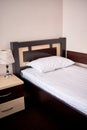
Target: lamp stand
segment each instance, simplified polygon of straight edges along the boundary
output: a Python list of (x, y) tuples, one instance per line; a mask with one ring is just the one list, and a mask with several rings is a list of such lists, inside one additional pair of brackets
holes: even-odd
[(6, 65), (6, 73), (5, 77), (8, 78), (12, 76), (13, 75), (9, 73), (9, 65)]

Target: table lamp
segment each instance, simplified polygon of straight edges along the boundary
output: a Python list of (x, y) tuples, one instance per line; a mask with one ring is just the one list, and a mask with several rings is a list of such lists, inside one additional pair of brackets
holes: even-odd
[(9, 72), (9, 65), (13, 63), (14, 63), (14, 59), (12, 53), (13, 52), (9, 49), (5, 50), (0, 50), (0, 64), (2, 65), (6, 65), (6, 73), (5, 77), (7, 78), (13, 74), (11, 74)]

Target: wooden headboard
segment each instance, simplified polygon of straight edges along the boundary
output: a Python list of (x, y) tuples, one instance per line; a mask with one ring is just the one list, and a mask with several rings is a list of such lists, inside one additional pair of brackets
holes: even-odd
[(12, 42), (10, 43), (11, 49), (12, 50), (15, 61), (15, 63), (13, 65), (13, 73), (19, 76), (20, 76), (21, 69), (25, 68), (26, 67), (26, 63), (30, 61), (34, 60), (38, 58), (49, 56), (54, 55), (59, 55), (65, 57), (66, 57), (66, 38), (60, 38), (56, 39), (52, 39), (42, 40), (33, 41), (17, 42)]

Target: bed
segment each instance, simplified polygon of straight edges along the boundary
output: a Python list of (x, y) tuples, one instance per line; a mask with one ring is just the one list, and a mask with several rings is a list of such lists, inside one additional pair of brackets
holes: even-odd
[[(65, 115), (70, 117), (79, 118), (83, 118), (87, 119), (87, 72), (87, 68), (76, 65), (76, 61), (71, 60), (67, 58), (66, 57), (68, 52), (68, 57), (72, 54), (68, 51), (66, 54), (66, 38), (59, 38), (57, 39), (39, 40), (35, 41), (17, 42), (12, 42), (10, 43), (13, 54), (15, 59), (15, 63), (13, 65), (13, 72), (18, 76), (24, 80), (26, 86), (28, 91), (29, 91), (33, 98), (36, 102), (43, 103), (50, 106), (54, 107), (65, 116)], [(41, 65), (38, 71), (38, 68), (39, 64), (36, 65), (36, 60), (40, 59), (40, 66), (43, 62), (45, 66)], [(60, 66), (59, 65), (56, 58), (61, 58), (59, 59)], [(35, 61), (34, 65), (35, 65), (36, 69), (32, 65), (33, 61)], [(51, 62), (55, 62), (55, 66), (53, 63), (51, 68)], [(60, 63), (65, 60), (66, 61), (62, 64)], [(67, 62), (66, 59), (70, 61)], [(54, 68), (56, 67), (60, 67), (59, 68)], [(48, 61), (50, 61), (50, 65), (49, 63)]]

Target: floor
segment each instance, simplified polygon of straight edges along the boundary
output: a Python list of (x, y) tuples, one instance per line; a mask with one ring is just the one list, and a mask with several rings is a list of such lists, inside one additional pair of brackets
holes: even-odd
[(61, 130), (80, 129), (85, 130), (87, 126), (87, 124), (86, 123), (81, 121), (82, 122), (75, 122), (68, 120), (64, 117), (65, 118), (63, 118), (60, 113), (58, 117), (58, 113), (56, 114), (50, 109), (51, 110), (46, 110), (46, 106), (44, 107), (40, 105), (41, 106), (37, 105), (39, 106), (33, 105), (29, 105), (31, 106), (27, 106), (25, 110), (9, 116), (1, 119), (0, 124), (0, 130), (8, 130), (6, 129), (11, 130)]

